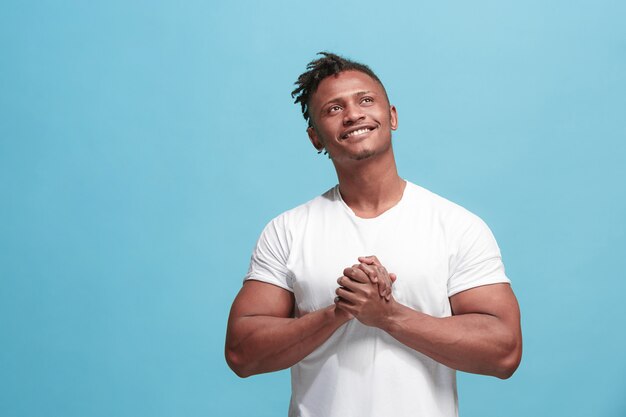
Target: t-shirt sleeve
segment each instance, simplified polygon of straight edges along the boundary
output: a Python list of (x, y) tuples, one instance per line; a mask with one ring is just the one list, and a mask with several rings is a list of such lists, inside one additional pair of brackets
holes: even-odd
[(499, 248), (493, 234), (485, 223), (478, 217), (468, 213), (467, 224), (462, 229), (450, 258), (450, 276), (448, 280), (448, 297), (468, 289), (484, 285), (499, 283), (511, 283), (506, 275)]
[(280, 216), (270, 222), (264, 229), (260, 237), (252, 254), (249, 268), (244, 280), (255, 280), (269, 283), (293, 292), (292, 275), (287, 266), (287, 262), (289, 258), (291, 240), (285, 225), (285, 218)]

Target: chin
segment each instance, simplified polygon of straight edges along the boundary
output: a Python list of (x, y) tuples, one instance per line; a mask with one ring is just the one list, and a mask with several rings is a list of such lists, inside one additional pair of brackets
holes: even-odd
[(371, 157), (375, 155), (375, 152), (371, 150), (366, 150), (358, 154), (353, 157), (354, 160), (363, 160)]

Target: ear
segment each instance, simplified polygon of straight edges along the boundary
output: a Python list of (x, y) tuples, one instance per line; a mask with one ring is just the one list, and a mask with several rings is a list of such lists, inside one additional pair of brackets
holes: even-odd
[(390, 122), (391, 128), (392, 130), (396, 130), (398, 126), (398, 118), (397, 111), (394, 105), (390, 105)]
[(315, 148), (317, 150), (320, 152), (324, 149), (324, 145), (320, 140), (314, 127), (311, 127), (307, 128), (307, 133), (310, 140), (312, 144)]

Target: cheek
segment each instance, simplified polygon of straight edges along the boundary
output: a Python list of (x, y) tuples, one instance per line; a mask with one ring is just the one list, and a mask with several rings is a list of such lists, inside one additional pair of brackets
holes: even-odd
[(318, 135), (319, 139), (325, 143), (326, 143), (334, 137), (335, 133), (335, 129), (331, 126), (323, 126), (322, 128), (318, 130)]
[(380, 121), (385, 124), (391, 128), (395, 128), (395, 123), (393, 118), (391, 114), (388, 109), (387, 110), (383, 110), (380, 114)]
[(332, 144), (332, 140), (328, 139), (330, 138), (328, 132), (318, 129), (315, 136), (315, 141), (311, 140), (311, 141), (316, 148), (316, 149), (320, 150), (324, 148), (328, 150), (329, 144)]

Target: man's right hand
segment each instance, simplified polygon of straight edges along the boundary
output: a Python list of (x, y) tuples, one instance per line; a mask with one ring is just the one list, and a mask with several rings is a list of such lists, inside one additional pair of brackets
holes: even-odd
[(360, 263), (344, 269), (344, 275), (337, 280), (339, 287), (336, 291), (337, 296), (335, 303), (338, 308), (345, 311), (367, 326), (381, 327), (390, 316), (394, 304), (394, 300), (391, 293), (391, 286), (395, 280), (395, 275), (388, 273), (385, 267), (381, 265), (377, 257), (359, 257)]
[(360, 264), (356, 264), (351, 267), (345, 268), (343, 272), (344, 276), (356, 281), (363, 282), (368, 280), (374, 284), (377, 284), (379, 295), (389, 302), (392, 292), (392, 286), (398, 277), (393, 273), (389, 273), (386, 269), (375, 256), (358, 257)]

